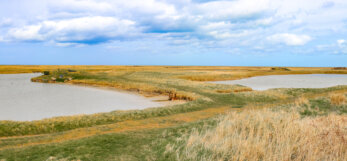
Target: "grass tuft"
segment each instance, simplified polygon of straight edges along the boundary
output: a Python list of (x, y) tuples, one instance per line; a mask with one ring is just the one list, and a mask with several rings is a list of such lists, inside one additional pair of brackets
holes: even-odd
[(330, 101), (333, 105), (337, 105), (337, 106), (346, 104), (347, 102), (346, 96), (342, 94), (335, 94), (330, 96)]

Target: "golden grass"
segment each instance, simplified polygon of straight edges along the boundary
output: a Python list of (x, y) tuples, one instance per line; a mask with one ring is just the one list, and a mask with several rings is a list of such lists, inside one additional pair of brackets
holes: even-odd
[(255, 76), (266, 75), (289, 74), (310, 74), (314, 73), (337, 74), (347, 74), (347, 70), (335, 70), (334, 68), (322, 67), (286, 67), (291, 71), (273, 71), (272, 68), (274, 67), (250, 67), (246, 66), (242, 67), (238, 66), (114, 66), (100, 65), (96, 66), (92, 65), (0, 65), (0, 74), (25, 73), (42, 72), (46, 70), (49, 71), (60, 69), (68, 69), (81, 70), (91, 72), (99, 72), (114, 73), (125, 72), (148, 71), (159, 71), (164, 72), (175, 73), (179, 74), (177, 77), (183, 78), (191, 80), (207, 81), (220, 80), (229, 80), (238, 79)]
[(303, 106), (301, 105), (309, 104), (309, 100), (308, 99), (303, 97), (301, 97), (297, 98), (294, 102), (294, 104), (298, 107)]
[(287, 160), (300, 161), (304, 160), (311, 161), (323, 160), (336, 161), (347, 160), (347, 115), (338, 115), (332, 114), (315, 118), (301, 118), (297, 111), (286, 112), (284, 111), (272, 111), (268, 109), (262, 109), (260, 110), (245, 110), (241, 112), (231, 112), (226, 116), (221, 119), (216, 128), (211, 129), (204, 132), (194, 132), (188, 137), (182, 149), (177, 151), (177, 147), (171, 145), (167, 147), (167, 152), (177, 153), (177, 160), (251, 160), (274, 161), (283, 161)]
[(200, 96), (196, 94), (188, 92), (180, 91), (176, 91), (175, 89), (169, 88), (159, 88), (155, 86), (149, 84), (143, 83), (135, 83), (127, 82), (125, 83), (115, 82), (99, 81), (91, 80), (73, 80), (66, 83), (80, 85), (94, 86), (101, 87), (110, 87), (123, 90), (136, 92), (144, 95), (149, 96), (154, 95), (152, 96), (159, 95), (167, 95), (169, 96), (169, 100), (186, 100), (190, 101), (198, 99)]
[(347, 103), (347, 100), (345, 95), (343, 94), (334, 94), (330, 96), (330, 102), (334, 105), (343, 105)]

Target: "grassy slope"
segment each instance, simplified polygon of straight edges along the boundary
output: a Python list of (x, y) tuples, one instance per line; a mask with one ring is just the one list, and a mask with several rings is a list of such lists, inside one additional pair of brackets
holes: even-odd
[[(71, 78), (73, 79), (64, 83), (70, 83), (112, 87), (138, 92), (145, 95), (170, 95), (174, 99), (187, 99), (192, 101), (182, 105), (136, 111), (114, 112), (82, 116), (62, 117), (33, 122), (24, 122), (0, 121), (0, 135), (4, 137), (0, 141), (0, 159), (5, 158), (9, 160), (44, 160), (52, 156), (59, 158), (90, 160), (134, 160), (144, 158), (149, 160), (160, 159), (164, 160), (167, 156), (163, 155), (166, 145), (174, 142), (177, 137), (181, 136), (185, 131), (209, 121), (196, 121), (207, 117), (200, 117), (203, 110), (210, 110), (208, 117), (213, 117), (214, 113), (221, 107), (263, 106), (268, 107), (272, 104), (281, 104), (291, 102), (298, 97), (312, 97), (338, 91), (343, 92), (347, 90), (347, 86), (323, 89), (311, 89), (271, 90), (263, 92), (252, 92), (246, 87), (226, 85), (218, 85), (190, 80), (215, 80), (234, 79), (258, 75), (305, 73), (347, 73), (345, 70), (332, 70), (328, 68), (290, 68), (291, 71), (273, 71), (268, 67), (259, 68), (251, 67), (185, 67), (117, 66), (0, 66), (0, 73), (18, 73), (50, 70), (52, 75), (40, 77), (34, 80), (39, 81), (49, 80), (53, 77), (58, 77), (63, 73), (64, 79)], [(158, 126), (154, 124), (150, 124), (152, 128), (135, 128), (131, 130), (119, 131), (112, 131), (108, 133), (99, 132), (89, 135), (91, 131), (105, 131), (104, 126), (114, 126), (118, 129), (118, 124), (123, 124), (130, 120), (136, 124), (152, 118), (157, 120), (153, 123), (161, 122), (170, 126)], [(184, 112), (187, 120), (181, 121), (169, 119)], [(55, 143), (53, 139), (64, 133), (71, 133)], [(14, 150), (8, 147), (20, 147), (20, 145), (26, 145), (22, 148)], [(73, 69), (78, 71), (70, 73), (63, 69)], [(42, 142), (42, 136), (46, 137), (46, 142)], [(28, 136), (26, 135), (41, 134), (38, 136)], [(3, 136), (18, 136), (8, 138)], [(62, 69), (57, 72), (57, 68)]]

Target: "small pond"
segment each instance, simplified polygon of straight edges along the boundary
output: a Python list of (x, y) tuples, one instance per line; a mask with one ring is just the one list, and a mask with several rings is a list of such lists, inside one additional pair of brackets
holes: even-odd
[(338, 85), (347, 85), (347, 74), (305, 74), (301, 75), (277, 75), (263, 76), (259, 76), (248, 78), (238, 80), (218, 81), (211, 82), (211, 83), (224, 84), (237, 84), (250, 87), (254, 90), (265, 90), (273, 88), (323, 88), (330, 87)]
[(17, 120), (21, 121), (36, 120), (50, 117), (83, 114), (88, 114), (118, 110), (145, 109), (143, 108), (163, 106), (162, 103), (152, 101), (151, 99), (143, 97), (142, 96), (118, 91), (79, 86), (58, 84), (40, 83), (35, 83), (30, 81), (31, 78), (41, 75), (36, 73), (34, 74), (0, 74), (0, 120)]

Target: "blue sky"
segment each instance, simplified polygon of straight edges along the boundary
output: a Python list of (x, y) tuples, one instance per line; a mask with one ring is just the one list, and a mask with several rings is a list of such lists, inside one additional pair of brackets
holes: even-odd
[(184, 65), (267, 66), (347, 66), (347, 0), (232, 0), (228, 1), (190, 0), (48, 0), (0, 0), (0, 64), (56, 64), (137, 65)]

